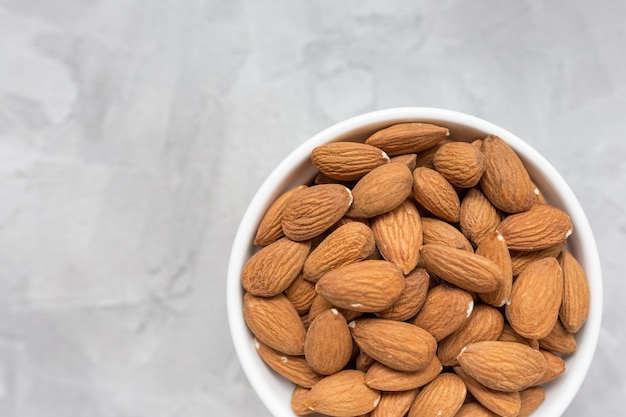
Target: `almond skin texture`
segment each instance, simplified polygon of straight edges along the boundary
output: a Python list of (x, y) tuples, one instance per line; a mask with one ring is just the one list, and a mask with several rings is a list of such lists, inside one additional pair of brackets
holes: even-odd
[(441, 245), (430, 244), (421, 246), (421, 253), (427, 269), (446, 281), (466, 290), (472, 292), (488, 292), (496, 290), (501, 280), (501, 270), (493, 261), (483, 256), (479, 255), (460, 249), (456, 249)]
[(318, 315), (311, 323), (307, 332), (304, 347), (305, 358), (308, 365), (316, 372), (323, 375), (329, 375), (337, 372), (344, 368), (351, 357), (353, 345), (351, 334), (345, 319), (336, 309), (330, 309)]
[(522, 344), (514, 342), (486, 341), (468, 344), (457, 357), (463, 371), (483, 385), (494, 390), (506, 392), (519, 391), (535, 384), (542, 378), (546, 371), (546, 361), (540, 352)]
[(346, 181), (358, 180), (373, 169), (381, 165), (387, 164), (390, 159), (387, 154), (378, 148), (367, 144), (355, 142), (333, 142), (316, 147), (312, 152), (311, 157), (312, 162), (319, 170), (323, 174), (335, 180)]
[(497, 229), (502, 234), (511, 250), (530, 251), (534, 251), (544, 249), (558, 244), (562, 244), (572, 232), (573, 228), (572, 222), (567, 214), (558, 208), (544, 204), (535, 205), (528, 211), (508, 216), (501, 222)]
[(337, 228), (322, 241), (309, 255), (305, 261), (303, 267), (303, 275), (305, 279), (316, 283), (322, 275), (331, 270), (338, 267), (363, 260), (372, 254), (375, 248), (375, 243), (374, 236), (370, 228), (365, 224), (358, 222), (350, 222)]
[(373, 233), (376, 244), (380, 252), (385, 259), (394, 263), (402, 270), (405, 275), (411, 272), (417, 265), (419, 258), (419, 249), (422, 244), (422, 229), (420, 216), (414, 204), (411, 200), (406, 200), (394, 209), (371, 219), (371, 229)]
[(527, 417), (531, 415), (541, 404), (545, 399), (545, 388), (538, 386), (532, 387), (520, 391), (521, 403), (521, 408), (519, 413), (517, 417)]
[(391, 262), (380, 260), (368, 260), (339, 267), (328, 272), (320, 278), (316, 285), (317, 292), (334, 306), (356, 311), (367, 312), (380, 312), (390, 307), (398, 300), (404, 289), (404, 276), (399, 268)]
[(494, 135), (490, 135), (483, 139), (481, 150), (485, 159), (485, 169), (480, 181), (481, 188), (486, 196), (495, 207), (507, 213), (516, 213), (529, 210), (535, 200), (534, 186), (527, 171), (519, 157), (511, 147), (500, 138)]
[(544, 349), (540, 349), (540, 351), (546, 361), (546, 371), (544, 375), (535, 385), (541, 385), (550, 381), (561, 375), (566, 369), (566, 364), (564, 360), (559, 356)]
[(467, 389), (461, 378), (454, 374), (450, 373), (442, 373), (419, 392), (408, 413), (408, 417), (450, 417), (454, 416), (463, 404), (467, 394)]
[(511, 326), (506, 322), (498, 340), (501, 341), (505, 341), (521, 343), (529, 346), (535, 349), (539, 349), (539, 344), (537, 340), (531, 340), (523, 337), (516, 333)]
[(447, 128), (425, 123), (400, 123), (378, 131), (371, 135), (364, 143), (380, 148), (385, 151), (390, 156), (420, 152), (432, 147), (437, 144), (440, 140), (447, 138), (449, 131)]
[(348, 322), (357, 318), (361, 316), (363, 313), (358, 311), (343, 309), (339, 307), (333, 305), (323, 297), (321, 295), (317, 294), (312, 303), (309, 312), (309, 320), (312, 321), (320, 314), (327, 310), (332, 308), (336, 308), (344, 317)]
[(470, 188), (477, 185), (485, 169), (485, 160), (483, 154), (475, 147), (468, 143), (462, 142), (451, 142), (440, 147), (434, 155), (433, 162), (435, 169), (440, 173), (453, 185), (463, 188)]
[(405, 281), (405, 287), (399, 298), (391, 307), (376, 314), (379, 318), (403, 321), (407, 320), (416, 315), (423, 305), (426, 299), (429, 288), (430, 276), (423, 268), (417, 268), (406, 276)]
[(500, 417), (480, 404), (475, 402), (470, 402), (472, 403), (467, 403), (463, 405), (459, 411), (455, 415), (455, 417)]
[(296, 242), (286, 238), (282, 238), (258, 251), (247, 261), (242, 270), (241, 279), (242, 286), (250, 293), (257, 296), (271, 297), (279, 294), (289, 287), (299, 275), (310, 250), (311, 245), (310, 241)]
[(504, 319), (501, 313), (496, 309), (488, 305), (480, 304), (475, 306), (468, 321), (458, 330), (440, 342), (438, 348), (437, 355), (444, 366), (454, 366), (458, 365), (457, 357), (464, 347), (472, 343), (483, 341), (497, 340), (503, 329), (504, 325)]
[(294, 307), (299, 314), (304, 314), (308, 312), (313, 302), (317, 295), (314, 284), (304, 279), (301, 273), (292, 284), (285, 290), (284, 294)]
[(413, 195), (416, 201), (420, 203), (423, 207), (439, 218), (451, 223), (458, 223), (460, 216), (460, 200), (453, 186), (439, 173), (433, 169), (422, 167), (418, 167), (413, 172)]
[(404, 154), (402, 155), (398, 155), (391, 158), (390, 161), (392, 163), (401, 163), (405, 165), (412, 171), (415, 169), (416, 165), (416, 154)]
[(450, 224), (444, 221), (434, 218), (429, 218), (423, 217), (422, 222), (423, 244), (438, 244), (448, 246), (453, 248), (465, 250), (472, 253), (474, 250), (471, 244), (460, 231)]
[(501, 221), (500, 215), (498, 211), (486, 197), (478, 186), (469, 190), (461, 202), (460, 217), (459, 223), (462, 234), (475, 246), (478, 246), (485, 235), (496, 230)]
[(364, 382), (364, 373), (360, 371), (347, 369), (326, 377), (319, 381), (308, 393), (305, 400), (305, 406), (313, 411), (332, 416), (341, 417), (349, 417), (356, 416), (368, 413), (374, 409), (378, 404), (380, 400), (380, 392), (367, 387)]
[(431, 363), (435, 355), (436, 341), (427, 331), (409, 323), (391, 320), (364, 318), (350, 322), (349, 326), (354, 340), (361, 350), (379, 362), (393, 369), (410, 372), (423, 370)]
[(539, 346), (543, 349), (562, 354), (571, 354), (575, 352), (577, 348), (577, 344), (574, 335), (566, 330), (560, 320), (557, 320), (554, 327), (547, 336), (539, 340)]
[(551, 257), (536, 261), (526, 267), (513, 284), (510, 300), (505, 309), (507, 319), (514, 330), (523, 337), (530, 339), (540, 339), (546, 337), (553, 328), (558, 319), (559, 309), (561, 302), (563, 290), (563, 282), (562, 271), (556, 259)]
[(569, 251), (564, 250), (559, 257), (559, 262), (563, 272), (564, 289), (563, 294), (562, 301), (559, 312), (559, 316), (563, 325), (567, 331), (574, 333), (578, 332), (588, 317), (590, 301), (590, 291), (585, 271), (576, 259), (572, 255)]
[(352, 190), (352, 194), (354, 199), (350, 208), (347, 213), (348, 217), (363, 218), (370, 218), (388, 212), (399, 206), (410, 195), (412, 187), (413, 179), (411, 172), (407, 166), (403, 164), (389, 164), (380, 166), (371, 171), (358, 181)]
[(292, 195), (298, 191), (299, 191), (308, 187), (305, 185), (300, 185), (281, 194), (270, 206), (264, 215), (258, 227), (256, 235), (253, 244), (257, 246), (266, 246), (284, 236), (281, 223), (282, 213), (285, 206)]
[(290, 404), (293, 412), (297, 415), (300, 416), (313, 414), (314, 412), (304, 406), (304, 402), (310, 390), (310, 389), (299, 386), (295, 386), (294, 391), (293, 390)]
[(401, 417), (405, 416), (416, 396), (418, 391), (416, 388), (411, 390), (392, 392), (381, 392), (381, 399), (377, 407), (371, 412), (370, 417)]
[(304, 343), (306, 332), (298, 314), (294, 307), (285, 296), (281, 294), (270, 298), (257, 297), (249, 293), (245, 293), (243, 301), (243, 313), (246, 324), (259, 341), (280, 352), (290, 355), (304, 355)]
[(291, 239), (297, 241), (309, 240), (321, 234), (328, 229), (346, 214), (352, 203), (352, 195), (349, 189), (342, 185), (336, 184), (322, 184), (312, 186), (294, 193), (285, 206), (282, 213), (281, 223), (284, 234)]
[(510, 297), (512, 288), (513, 281), (512, 264), (510, 254), (505, 239), (497, 232), (492, 232), (484, 236), (476, 250), (475, 254), (484, 256), (492, 261), (500, 267), (502, 275), (498, 286), (495, 291), (491, 292), (480, 293), (479, 297), (483, 302), (496, 307), (500, 307), (506, 304)]
[(277, 351), (264, 344), (256, 340), (255, 344), (258, 354), (267, 365), (275, 371), (290, 381), (297, 385), (304, 387), (309, 388), (316, 384), (323, 377), (314, 372), (308, 365), (302, 356), (287, 355)]
[(372, 388), (384, 391), (402, 391), (409, 390), (421, 387), (427, 384), (440, 374), (443, 368), (441, 363), (435, 356), (429, 365), (422, 370), (413, 372), (398, 371), (388, 367), (378, 362), (373, 363), (366, 372), (365, 383)]
[(474, 303), (472, 295), (465, 290), (446, 284), (441, 284), (430, 289), (423, 307), (411, 322), (427, 331), (434, 337), (436, 341), (439, 341), (457, 330), (468, 320), (473, 309)]
[(565, 242), (562, 242), (544, 249), (535, 251), (520, 251), (510, 250), (513, 272), (513, 276), (518, 276), (525, 267), (537, 260), (548, 257), (558, 257), (562, 250)]
[(478, 402), (491, 411), (502, 417), (516, 417), (519, 412), (521, 406), (521, 402), (519, 392), (507, 392), (497, 391), (486, 387), (467, 374), (460, 366), (456, 366), (453, 371), (463, 380), (466, 385), (468, 390)]

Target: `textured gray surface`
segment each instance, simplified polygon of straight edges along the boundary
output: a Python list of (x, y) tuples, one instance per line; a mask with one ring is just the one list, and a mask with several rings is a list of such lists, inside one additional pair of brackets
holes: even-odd
[(605, 287), (605, 315), (598, 350), (587, 379), (565, 416), (622, 415), (626, 385), (624, 347), (626, 213), (626, 82), (623, 73), (626, 62), (626, 2), (536, 1), (299, 1), (0, 0), (0, 417), (81, 417), (268, 416), (243, 374), (233, 350), (225, 315), (225, 275), (230, 246), (240, 219), (255, 190), (281, 159), (309, 136), (339, 120), (366, 111), (395, 106), (432, 106), (464, 111), (492, 121), (516, 133), (545, 155), (569, 182), (589, 216), (601, 253)]

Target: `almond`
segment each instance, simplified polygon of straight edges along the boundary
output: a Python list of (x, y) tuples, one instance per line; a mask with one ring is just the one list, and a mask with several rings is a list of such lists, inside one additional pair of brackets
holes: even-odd
[(435, 154), (433, 158), (433, 162), (435, 169), (447, 179), (452, 184), (458, 187), (465, 188), (470, 188), (477, 185), (485, 169), (485, 160), (483, 154), (475, 147), (468, 143), (462, 142), (451, 142), (440, 147)]
[[(376, 363), (377, 363), (375, 359), (371, 357), (364, 352), (359, 350), (358, 354), (355, 360), (355, 368), (364, 372), (368, 372), (371, 367)], [(354, 346), (359, 347), (355, 344)]]
[(416, 165), (416, 154), (404, 154), (402, 155), (398, 155), (391, 158), (390, 161), (392, 163), (400, 163), (405, 165), (412, 171), (415, 169)]
[(518, 391), (510, 392), (504, 392), (491, 389), (486, 387), (470, 376), (460, 366), (454, 367), (454, 372), (463, 380), (466, 385), (468, 390), (479, 403), (499, 416), (506, 417), (516, 417), (519, 412), (521, 405), (520, 395)]
[(531, 415), (539, 406), (544, 401), (545, 397), (545, 388), (538, 386), (532, 387), (520, 391), (521, 405), (520, 411), (517, 417), (527, 417)]
[(537, 340), (533, 340), (525, 338), (515, 332), (511, 326), (507, 323), (505, 323), (502, 332), (497, 340), (501, 341), (505, 341), (521, 343), (531, 347), (536, 350), (540, 349), (539, 348), (539, 344)]
[(284, 294), (294, 307), (299, 314), (304, 314), (308, 312), (313, 302), (317, 295), (314, 284), (304, 279), (301, 273), (285, 291)]
[(310, 390), (310, 389), (299, 386), (296, 385), (292, 393), (290, 405), (292, 410), (296, 415), (301, 416), (313, 414), (314, 412), (309, 409), (305, 407), (304, 402)]
[(409, 323), (383, 319), (361, 318), (350, 322), (349, 326), (354, 340), (361, 350), (374, 359), (391, 368), (402, 371), (418, 371), (427, 367), (433, 360), (436, 348), (436, 341), (427, 331)]
[(463, 370), (470, 376), (483, 385), (494, 390), (506, 392), (518, 391), (533, 385), (542, 378), (546, 370), (546, 361), (540, 352), (522, 344), (514, 342), (488, 341), (483, 342), (471, 343), (462, 350), (457, 359)]
[(577, 348), (577, 343), (574, 335), (566, 330), (560, 320), (557, 320), (553, 328), (547, 336), (539, 340), (539, 346), (543, 349), (562, 354), (571, 354), (575, 352)]
[(486, 197), (480, 188), (476, 187), (469, 190), (461, 202), (459, 223), (461, 231), (466, 238), (476, 246), (478, 246), (485, 235), (496, 230), (501, 221), (500, 215), (498, 211)]
[(404, 277), (401, 270), (397, 266), (390, 262), (382, 260), (367, 260), (347, 265), (333, 269), (322, 276), (316, 285), (316, 291), (333, 305), (350, 310), (366, 312), (379, 312), (391, 307), (401, 295), (404, 289)]
[(403, 391), (421, 387), (427, 384), (440, 374), (443, 368), (441, 363), (435, 355), (430, 364), (421, 370), (412, 372), (400, 371), (390, 368), (378, 362), (374, 362), (367, 371), (365, 379), (365, 383), (372, 388), (384, 391)]
[(336, 308), (344, 317), (348, 322), (355, 319), (359, 317), (363, 314), (362, 312), (346, 309), (335, 306), (324, 298), (321, 295), (317, 294), (312, 303), (309, 312), (309, 319), (310, 321), (314, 320), (317, 316), (323, 312), (332, 308)]
[(349, 189), (342, 185), (336, 184), (323, 184), (312, 186), (294, 193), (287, 202), (282, 212), (281, 223), (284, 234), (291, 239), (297, 241), (309, 240), (323, 233), (344, 216), (352, 203), (352, 195)]
[(481, 150), (485, 159), (485, 169), (480, 181), (481, 187), (485, 195), (495, 207), (507, 213), (516, 213), (525, 211), (530, 209), (534, 202), (534, 186), (526, 169), (519, 157), (511, 147), (500, 138), (494, 135), (490, 135), (482, 140)]
[(380, 392), (367, 387), (364, 382), (365, 375), (362, 371), (346, 369), (324, 378), (314, 385), (307, 395), (304, 404), (309, 409), (320, 413), (338, 417), (350, 417), (368, 413), (374, 409), (378, 404), (380, 400)]
[(322, 377), (310, 368), (303, 357), (284, 354), (256, 340), (255, 344), (258, 354), (267, 365), (275, 371), (290, 381), (300, 386), (309, 388), (316, 384)]
[(530, 251), (545, 249), (558, 244), (562, 244), (571, 235), (573, 228), (572, 223), (568, 215), (558, 208), (544, 204), (535, 205), (528, 211), (507, 216), (499, 225), (498, 229), (507, 242), (509, 248), (513, 250)]
[(449, 135), (449, 131), (447, 128), (425, 123), (399, 123), (384, 129), (379, 130), (366, 139), (365, 143), (379, 148), (383, 150), (389, 155), (393, 156), (403, 154), (416, 153), (430, 148)]
[(381, 165), (387, 164), (390, 159), (386, 153), (379, 148), (364, 143), (352, 142), (334, 142), (318, 146), (313, 149), (311, 156), (312, 163), (323, 174), (335, 180), (346, 181), (358, 180), (373, 169)]
[(417, 388), (412, 390), (392, 392), (382, 392), (380, 401), (377, 407), (371, 412), (370, 417), (402, 417), (406, 415), (418, 392)]
[(479, 255), (460, 249), (456, 249), (441, 245), (430, 244), (422, 246), (421, 253), (427, 269), (446, 281), (466, 290), (472, 292), (487, 292), (494, 291), (500, 283), (502, 273), (498, 265), (486, 257)]
[(474, 303), (472, 295), (462, 289), (446, 284), (441, 284), (429, 290), (425, 303), (419, 312), (411, 322), (427, 331), (434, 337), (436, 341), (439, 341), (457, 330), (468, 320), (473, 309)]
[(496, 340), (502, 332), (504, 325), (504, 319), (498, 310), (488, 305), (479, 304), (474, 307), (469, 319), (461, 328), (444, 339), (440, 342), (438, 347), (437, 356), (444, 366), (454, 366), (458, 365), (457, 357), (464, 347), (472, 343), (484, 341)]
[(282, 213), (285, 206), (293, 194), (308, 187), (305, 185), (300, 185), (283, 193), (270, 205), (260, 222), (257, 231), (253, 244), (259, 246), (265, 246), (275, 241), (284, 236), (281, 223)]
[(423, 244), (438, 244), (465, 250), (469, 252), (473, 252), (473, 248), (471, 244), (460, 231), (450, 224), (444, 221), (434, 218), (423, 217), (422, 222)]
[(507, 319), (514, 330), (520, 335), (529, 339), (540, 339), (548, 335), (557, 321), (560, 307), (563, 289), (563, 281), (562, 272), (557, 260), (551, 257), (538, 260), (527, 266), (517, 278), (513, 285), (510, 300), (505, 309)]
[(500, 417), (480, 404), (476, 402), (471, 402), (463, 405), (454, 417)]
[(348, 216), (358, 218), (370, 218), (387, 212), (392, 210), (401, 204), (410, 195), (412, 187), (413, 179), (411, 172), (407, 166), (402, 164), (391, 164), (391, 163), (375, 168), (359, 180), (352, 190), (354, 200), (350, 209), (347, 213)]
[(564, 250), (559, 257), (559, 262), (563, 272), (563, 277), (564, 287), (562, 300), (559, 312), (559, 316), (563, 325), (569, 332), (574, 333), (578, 332), (588, 317), (590, 305), (590, 291), (586, 275), (584, 270), (580, 264), (568, 250)]
[(539, 349), (540, 353), (543, 355), (546, 362), (546, 371), (542, 378), (535, 385), (540, 385), (548, 382), (554, 379), (563, 373), (566, 369), (566, 363), (561, 357), (554, 354), (544, 349)]
[(345, 318), (335, 309), (330, 309), (318, 315), (311, 323), (307, 332), (304, 347), (305, 358), (308, 365), (316, 372), (323, 375), (328, 375), (339, 371), (345, 367), (351, 357), (352, 351), (352, 337)]
[(408, 413), (408, 417), (436, 416), (439, 417), (450, 417), (454, 416), (463, 404), (466, 397), (467, 391), (466, 387), (461, 378), (454, 374), (450, 373), (442, 373), (419, 392)]
[(453, 186), (439, 173), (433, 169), (422, 167), (418, 167), (413, 172), (413, 196), (423, 207), (439, 218), (451, 223), (455, 223), (459, 221), (460, 213), (460, 200)]
[(397, 207), (386, 213), (377, 216), (371, 219), (371, 227), (377, 247), (384, 258), (400, 267), (405, 275), (409, 273), (416, 267), (419, 257), (419, 249), (422, 244), (422, 231), (421, 220), (413, 201), (406, 200)]
[(374, 236), (371, 229), (365, 224), (358, 222), (350, 222), (339, 227), (325, 238), (309, 255), (305, 261), (303, 267), (303, 274), (305, 279), (316, 283), (323, 274), (337, 267), (357, 262), (365, 259), (373, 253), (375, 246)]
[(282, 238), (257, 251), (246, 263), (242, 269), (241, 278), (242, 286), (249, 292), (254, 295), (268, 297), (278, 295), (290, 286), (300, 273), (310, 250), (311, 241), (295, 242), (287, 238)]
[(407, 320), (416, 315), (423, 305), (426, 299), (429, 288), (430, 277), (424, 268), (417, 268), (406, 276), (405, 281), (405, 288), (396, 302), (389, 308), (377, 313), (379, 318), (403, 321)]
[(445, 138), (436, 143), (434, 146), (421, 152), (416, 155), (416, 167), (425, 167), (429, 168), (434, 169), (434, 165), (433, 162), (434, 156), (439, 148), (445, 144), (455, 142), (449, 138)]
[(479, 293), (479, 298), (484, 302), (495, 307), (500, 307), (506, 304), (510, 297), (513, 283), (512, 264), (510, 254), (505, 239), (496, 231), (484, 236), (476, 250), (476, 254), (484, 256), (492, 261), (499, 266), (502, 274), (500, 282), (497, 288), (492, 292)]
[(558, 257), (566, 242), (562, 242), (544, 249), (533, 251), (520, 251), (510, 250), (511, 259), (513, 271), (513, 276), (518, 276), (525, 267), (537, 260), (548, 257)]
[(243, 316), (248, 327), (258, 340), (283, 353), (291, 355), (304, 355), (304, 343), (306, 332), (298, 314), (294, 307), (285, 296), (281, 294), (270, 298), (258, 297), (245, 292), (243, 302)]

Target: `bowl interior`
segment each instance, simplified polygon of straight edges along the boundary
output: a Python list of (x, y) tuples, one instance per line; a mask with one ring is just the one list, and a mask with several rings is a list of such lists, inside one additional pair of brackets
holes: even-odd
[(256, 353), (253, 337), (243, 321), (242, 308), (243, 289), (240, 284), (240, 273), (243, 266), (254, 251), (252, 243), (260, 220), (269, 206), (282, 192), (311, 180), (317, 171), (309, 161), (312, 149), (324, 143), (342, 140), (362, 141), (373, 132), (396, 123), (413, 121), (439, 124), (450, 128), (451, 137), (468, 141), (494, 134), (505, 140), (518, 154), (526, 166), (531, 177), (550, 203), (566, 211), (571, 217), (575, 232), (568, 238), (568, 248), (578, 260), (586, 271), (591, 291), (591, 306), (587, 322), (576, 335), (578, 349), (576, 353), (566, 358), (567, 372), (546, 385), (546, 400), (532, 416), (537, 417), (553, 417), (561, 415), (574, 397), (586, 374), (593, 356), (599, 334), (602, 308), (602, 284), (599, 258), (595, 241), (588, 221), (580, 204), (571, 189), (551, 164), (529, 145), (510, 132), (489, 122), (466, 114), (442, 109), (413, 107), (382, 110), (355, 117), (332, 126), (307, 140), (278, 165), (258, 190), (243, 217), (232, 247), (227, 280), (227, 304), (230, 329), (235, 348), (246, 375), (260, 398), (271, 413), (277, 417), (295, 417), (289, 403), (294, 385), (267, 367)]

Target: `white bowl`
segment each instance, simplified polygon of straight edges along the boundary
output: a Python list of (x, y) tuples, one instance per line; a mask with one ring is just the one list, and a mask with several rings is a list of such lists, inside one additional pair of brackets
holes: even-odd
[(267, 408), (275, 417), (296, 417), (289, 404), (294, 385), (273, 371), (262, 362), (255, 349), (253, 336), (245, 324), (242, 313), (243, 288), (240, 283), (240, 274), (243, 266), (254, 250), (252, 243), (258, 224), (269, 205), (283, 192), (290, 188), (310, 181), (317, 171), (310, 162), (310, 153), (316, 146), (340, 140), (363, 140), (375, 131), (400, 122), (428, 122), (449, 127), (452, 137), (472, 139), (494, 134), (506, 141), (518, 154), (526, 166), (533, 180), (550, 203), (566, 211), (571, 217), (575, 230), (568, 240), (569, 249), (585, 269), (590, 285), (591, 299), (589, 317), (582, 329), (576, 335), (578, 351), (566, 358), (567, 371), (546, 386), (546, 398), (542, 405), (533, 413), (533, 417), (556, 417), (562, 415), (580, 388), (592, 360), (599, 335), (602, 309), (602, 281), (599, 257), (593, 234), (581, 205), (568, 185), (551, 164), (527, 143), (508, 131), (490, 122), (462, 113), (442, 109), (417, 107), (387, 109), (360, 115), (338, 123), (322, 131), (303, 143), (278, 165), (262, 185), (251, 202), (243, 217), (232, 246), (227, 279), (227, 305), (230, 329), (235, 348), (248, 379)]

